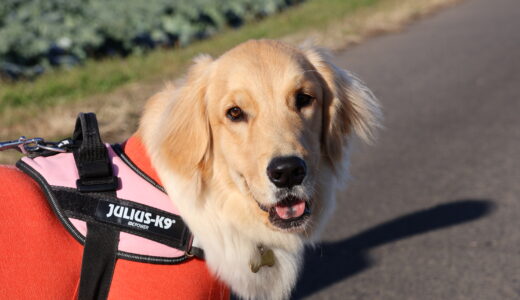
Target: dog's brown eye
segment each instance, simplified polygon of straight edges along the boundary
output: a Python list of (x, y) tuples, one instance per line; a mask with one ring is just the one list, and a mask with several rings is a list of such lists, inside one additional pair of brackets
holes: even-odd
[(235, 106), (235, 107), (230, 108), (227, 112), (226, 115), (230, 120), (235, 121), (239, 121), (243, 119), (244, 118), (244, 114), (241, 108)]
[(307, 106), (311, 104), (313, 99), (314, 99), (313, 97), (307, 94), (302, 93), (298, 93), (296, 96), (296, 106), (298, 110), (302, 109), (302, 108)]

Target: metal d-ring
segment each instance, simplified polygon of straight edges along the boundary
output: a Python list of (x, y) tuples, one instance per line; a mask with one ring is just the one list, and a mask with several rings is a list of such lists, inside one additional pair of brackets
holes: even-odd
[(56, 146), (40, 144), (37, 144), (36, 148), (37, 146), (38, 150), (42, 149), (54, 152), (64, 153), (68, 151), (65, 149), (60, 148)]

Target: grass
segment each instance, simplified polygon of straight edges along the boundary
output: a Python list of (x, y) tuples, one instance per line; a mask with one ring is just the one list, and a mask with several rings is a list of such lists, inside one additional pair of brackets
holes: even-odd
[(279, 38), (298, 31), (324, 28), (330, 23), (340, 19), (362, 7), (370, 6), (383, 0), (308, 0), (297, 6), (288, 9), (276, 15), (257, 22), (250, 23), (236, 30), (229, 29), (208, 40), (197, 42), (184, 48), (158, 50), (145, 55), (136, 55), (121, 59), (107, 59), (100, 61), (89, 60), (81, 67), (64, 70), (51, 71), (32, 82), (0, 83), (0, 112), (10, 107), (20, 107), (30, 105), (43, 106), (59, 104), (84, 98), (97, 93), (105, 93), (111, 91), (120, 86), (133, 82), (175, 76), (186, 66), (194, 55), (202, 52), (217, 55), (239, 43), (252, 38)]
[[(92, 111), (97, 113), (100, 129), (104, 140), (108, 142), (122, 141), (136, 131), (141, 112), (147, 98), (164, 87), (165, 82), (174, 80), (185, 71), (192, 58), (199, 53), (209, 53), (215, 57), (239, 43), (252, 38), (274, 38), (297, 44), (310, 38), (317, 44), (335, 50), (343, 49), (353, 43), (357, 43), (370, 36), (399, 30), (409, 22), (460, 0), (308, 0), (300, 5), (263, 20), (246, 25), (237, 30), (229, 29), (208, 40), (201, 41), (184, 48), (156, 51), (144, 56), (132, 56), (127, 59), (115, 59), (99, 61), (88, 61), (83, 67), (67, 70), (51, 72), (32, 82), (22, 82), (14, 84), (0, 83), (0, 141), (15, 139), (22, 135), (30, 137), (40, 136), (50, 140), (58, 140), (70, 135), (78, 112)], [(20, 157), (14, 151), (0, 152), (0, 163), (12, 163)]]

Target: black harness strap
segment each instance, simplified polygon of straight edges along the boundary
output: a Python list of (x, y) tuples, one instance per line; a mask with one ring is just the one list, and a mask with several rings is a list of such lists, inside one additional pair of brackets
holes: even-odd
[(158, 242), (183, 251), (188, 251), (191, 239), (191, 234), (187, 226), (180, 216), (149, 206), (123, 199), (108, 196), (97, 193), (86, 193), (78, 194), (75, 189), (64, 187), (54, 187), (53, 192), (63, 212), (69, 217), (92, 223), (100, 223), (106, 227), (112, 227), (116, 230), (125, 232)]
[(109, 227), (94, 223), (87, 222), (87, 235), (83, 255), (78, 300), (107, 299), (112, 279), (115, 266), (117, 249), (119, 240), (119, 232)]
[[(101, 140), (96, 117), (94, 113), (80, 113), (78, 118), (72, 140), (75, 147), (73, 153), (80, 177), (77, 181), (77, 189), (84, 193), (103, 193), (109, 196), (115, 197), (119, 179), (112, 174), (112, 168), (107, 151)], [(119, 231), (95, 222), (87, 222), (87, 231), (83, 255), (78, 300), (107, 299), (116, 262), (119, 239)]]

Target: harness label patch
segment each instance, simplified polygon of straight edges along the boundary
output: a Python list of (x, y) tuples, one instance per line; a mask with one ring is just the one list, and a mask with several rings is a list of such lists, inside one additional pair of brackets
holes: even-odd
[(185, 227), (181, 219), (175, 220), (177, 216), (164, 213), (159, 213), (155, 211), (151, 211), (123, 204), (116, 204), (106, 201), (100, 200), (96, 208), (95, 216), (98, 220), (145, 232), (152, 233), (169, 238), (176, 238), (182, 241), (184, 235)]

